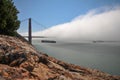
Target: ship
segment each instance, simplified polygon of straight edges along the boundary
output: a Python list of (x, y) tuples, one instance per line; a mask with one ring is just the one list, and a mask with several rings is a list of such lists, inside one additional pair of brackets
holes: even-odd
[(93, 43), (103, 43), (105, 41), (99, 40), (95, 40), (97, 41), (93, 41)]
[(52, 40), (41, 40), (42, 43), (56, 43), (56, 41)]

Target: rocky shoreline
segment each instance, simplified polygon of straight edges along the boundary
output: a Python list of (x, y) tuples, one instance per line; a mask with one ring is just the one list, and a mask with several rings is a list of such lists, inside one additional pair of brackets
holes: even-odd
[(120, 80), (120, 76), (115, 76), (102, 72), (98, 70), (93, 69), (85, 68), (71, 64), (66, 63), (62, 61), (61, 61), (49, 56), (48, 55), (41, 52), (38, 52), (32, 45), (28, 44), (29, 43), (25, 41), (15, 37), (6, 36), (4, 35), (0, 35), (0, 80)]

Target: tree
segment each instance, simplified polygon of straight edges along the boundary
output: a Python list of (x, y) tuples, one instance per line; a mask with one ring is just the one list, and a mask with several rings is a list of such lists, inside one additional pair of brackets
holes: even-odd
[(0, 34), (11, 35), (15, 35), (18, 28), (19, 28), (20, 22), (18, 19), (17, 15), (19, 12), (14, 5), (13, 1), (11, 0), (0, 0)]

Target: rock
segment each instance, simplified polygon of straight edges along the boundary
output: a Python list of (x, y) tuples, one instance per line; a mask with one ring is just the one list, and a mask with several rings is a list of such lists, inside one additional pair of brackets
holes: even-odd
[(39, 52), (31, 45), (23, 39), (22, 40), (18, 38), (14, 37), (7, 36), (3, 35), (0, 35), (0, 80), (120, 80), (120, 76), (116, 76), (105, 73), (98, 70), (86, 68), (81, 67), (76, 65), (66, 63), (62, 61), (61, 61), (49, 56), (48, 55), (41, 52)]

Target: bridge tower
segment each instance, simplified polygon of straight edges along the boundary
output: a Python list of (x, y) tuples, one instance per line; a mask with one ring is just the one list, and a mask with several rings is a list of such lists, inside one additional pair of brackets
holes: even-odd
[(28, 40), (31, 45), (32, 43), (32, 29), (31, 22), (31, 18), (29, 18), (28, 25)]

